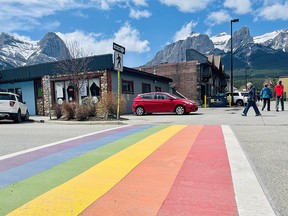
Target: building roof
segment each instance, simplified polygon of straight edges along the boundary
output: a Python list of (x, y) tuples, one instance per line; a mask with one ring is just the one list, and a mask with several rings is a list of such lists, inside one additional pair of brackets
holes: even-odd
[[(59, 63), (70, 60), (65, 60), (63, 61), (45, 63), (34, 65), (27, 66), (4, 70), (0, 70), (0, 84), (3, 83), (16, 82), (29, 81), (41, 78), (46, 75), (62, 74), (68, 71), (61, 70), (61, 66), (59, 66)], [(79, 58), (79, 61), (87, 60), (87, 67), (88, 71), (96, 71), (109, 70), (114, 71), (113, 56), (112, 54), (105, 54), (107, 55), (91, 56), (92, 57)], [(168, 82), (172, 82), (172, 79), (166, 77), (160, 76), (143, 71), (138, 70), (126, 67), (123, 68), (123, 73), (127, 73), (136, 76), (149, 77), (156, 80), (162, 80)]]
[(131, 74), (135, 76), (142, 76), (151, 78), (155, 80), (160, 80), (170, 82), (174, 81), (172, 79), (167, 77), (161, 76), (151, 73), (140, 70), (135, 69), (126, 67), (124, 67), (123, 70), (124, 73)]
[[(34, 65), (19, 67), (11, 69), (3, 70), (0, 71), (0, 83), (17, 82), (24, 81), (28, 81), (43, 77), (43, 76), (48, 75), (60, 74), (65, 72), (66, 71), (61, 71), (58, 66), (60, 62), (48, 62), (50, 63), (45, 63)], [(112, 69), (113, 67), (113, 58), (112, 54), (105, 54), (107, 55), (91, 56), (92, 57), (79, 58), (79, 61), (86, 59), (88, 64), (87, 69), (90, 71), (101, 70), (105, 70)], [(66, 61), (70, 61), (68, 60), (63, 60)], [(64, 61), (59, 61), (62, 62)]]

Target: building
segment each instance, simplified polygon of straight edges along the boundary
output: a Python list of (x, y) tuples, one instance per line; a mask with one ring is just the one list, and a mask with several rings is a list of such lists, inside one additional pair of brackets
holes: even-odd
[(155, 74), (168, 77), (172, 79), (171, 87), (175, 90), (174, 91), (188, 98), (196, 101), (198, 100), (200, 104), (204, 101), (204, 96), (209, 97), (220, 93), (224, 93), (227, 85), (227, 80), (229, 77), (224, 71), (224, 65), (222, 65), (221, 56), (210, 55), (206, 56), (200, 53), (193, 49), (187, 49), (186, 52), (186, 62), (182, 62), (174, 64), (170, 64), (166, 63), (154, 66), (142, 67), (137, 69), (145, 71)]
[[(101, 98), (101, 94), (105, 92), (118, 92), (118, 74), (114, 69), (113, 58), (112, 54), (101, 55), (83, 58), (75, 60), (75, 64), (81, 65), (85, 62), (85, 67), (75, 73), (70, 73), (73, 69), (70, 62), (64, 61), (28, 66), (5, 70), (0, 71), (0, 91), (5, 91), (18, 93), (26, 103), (29, 109), (30, 115), (49, 115), (55, 104), (65, 101), (81, 103), (84, 98), (90, 96)], [(137, 94), (153, 91), (170, 91), (169, 84), (173, 81), (166, 77), (149, 73), (135, 69), (123, 67), (123, 71), (120, 76), (120, 93), (126, 100), (126, 105), (125, 109), (127, 113), (132, 113), (132, 103)]]

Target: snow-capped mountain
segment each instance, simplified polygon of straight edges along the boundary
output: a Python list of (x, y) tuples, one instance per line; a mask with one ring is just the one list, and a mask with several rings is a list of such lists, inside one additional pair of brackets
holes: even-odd
[(210, 38), (212, 41), (214, 45), (215, 50), (216, 49), (223, 50), (227, 51), (225, 49), (229, 40), (230, 40), (231, 36), (228, 34), (224, 32), (224, 33), (219, 34)]
[(12, 68), (22, 66), (42, 63), (56, 61), (69, 58), (70, 54), (68, 49), (63, 41), (54, 33), (49, 32), (45, 35), (43, 39), (38, 42), (31, 42), (23, 41), (3, 32), (0, 36), (0, 69), (6, 68)]
[[(233, 50), (235, 58), (235, 67), (244, 68), (247, 66), (257, 68), (265, 68), (269, 63), (269, 68), (276, 68), (280, 66), (288, 69), (288, 61), (282, 59), (288, 59), (288, 29), (280, 30), (262, 35), (263, 36), (252, 37), (248, 27), (244, 26), (239, 30), (234, 32), (233, 37)], [(186, 56), (185, 54), (187, 49), (194, 49), (203, 54), (210, 54), (221, 55), (226, 70), (230, 70), (229, 58), (230, 59), (229, 55), (231, 48), (231, 34), (223, 33), (209, 38), (207, 35), (193, 33), (187, 37), (187, 38), (168, 45), (162, 50), (158, 52), (152, 60), (144, 66), (151, 66), (163, 63), (177, 63), (182, 61), (186, 61)]]

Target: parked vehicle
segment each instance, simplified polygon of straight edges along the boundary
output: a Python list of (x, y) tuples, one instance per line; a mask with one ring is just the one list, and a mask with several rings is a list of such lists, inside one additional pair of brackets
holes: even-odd
[(195, 112), (199, 109), (198, 108), (197, 104), (193, 101), (188, 99), (177, 97), (179, 96), (174, 95), (164, 92), (149, 92), (151, 93), (147, 93), (139, 94), (133, 101), (132, 108), (133, 112), (137, 115), (143, 115), (147, 113), (172, 112), (178, 114), (176, 115), (180, 115), (187, 114), (191, 112)]
[(25, 102), (22, 102), (22, 100), (20, 96), (16, 94), (7, 92), (0, 92), (0, 120), (6, 119), (10, 119), (15, 121), (13, 122), (20, 123), (18, 122), (29, 120), (29, 112)]
[[(248, 92), (240, 92), (236, 91), (234, 92), (233, 93), (233, 104), (240, 106), (243, 106), (247, 104), (248, 96)], [(228, 96), (226, 97), (231, 96), (231, 92), (229, 92), (225, 94)], [(228, 101), (229, 103), (229, 100)]]

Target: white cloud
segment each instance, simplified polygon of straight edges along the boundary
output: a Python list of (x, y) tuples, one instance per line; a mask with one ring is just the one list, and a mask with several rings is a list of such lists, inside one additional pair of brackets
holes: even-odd
[(192, 28), (196, 26), (198, 24), (192, 21), (182, 26), (182, 28), (178, 31), (176, 32), (173, 38), (173, 41), (176, 42), (176, 41), (186, 39), (188, 35), (192, 32)]
[(78, 30), (74, 32), (70, 33), (65, 33), (65, 34), (58, 32), (57, 35), (62, 38), (63, 41), (68, 42), (76, 42), (81, 49), (85, 50), (85, 55), (98, 55), (108, 53), (113, 53), (113, 42), (120, 44), (126, 48), (126, 52), (130, 52), (141, 53), (148, 52), (150, 49), (148, 40), (141, 40), (139, 37), (139, 31), (133, 28), (127, 23), (120, 28), (118, 32), (117, 32), (110, 38), (103, 38), (103, 34), (88, 33)]
[(228, 12), (224, 10), (220, 10), (222, 11), (213, 12), (209, 15), (208, 16), (205, 21), (206, 24), (210, 26), (214, 26), (225, 22), (230, 21), (231, 18)]
[(270, 20), (275, 20), (279, 19), (282, 20), (288, 20), (288, 12), (287, 14), (288, 8), (288, 3), (282, 4), (277, 3), (269, 6), (264, 7), (260, 9), (258, 14), (257, 17), (262, 17), (263, 19)]
[(146, 0), (132, 0), (133, 3), (138, 6), (148, 6), (148, 2), (147, 4)]
[(250, 0), (225, 0), (224, 5), (224, 7), (226, 7), (234, 10), (236, 12), (234, 13), (240, 14), (244, 14), (248, 13), (252, 11), (251, 7), (251, 3)]
[(139, 10), (131, 9), (129, 15), (131, 18), (134, 18), (138, 20), (141, 18), (144, 18), (142, 17), (146, 18), (150, 17), (152, 15), (149, 11), (145, 10), (141, 10), (143, 11)]
[(158, 0), (163, 4), (169, 6), (175, 6), (182, 12), (194, 12), (196, 11), (205, 9), (209, 4), (210, 3), (211, 3), (215, 0), (203, 0), (199, 1), (191, 0)]
[(240, 14), (244, 14), (248, 13), (252, 11), (251, 7), (251, 3), (250, 1), (252, 0), (225, 0), (224, 5), (224, 7), (226, 7), (234, 10), (236, 12), (234, 13)]

